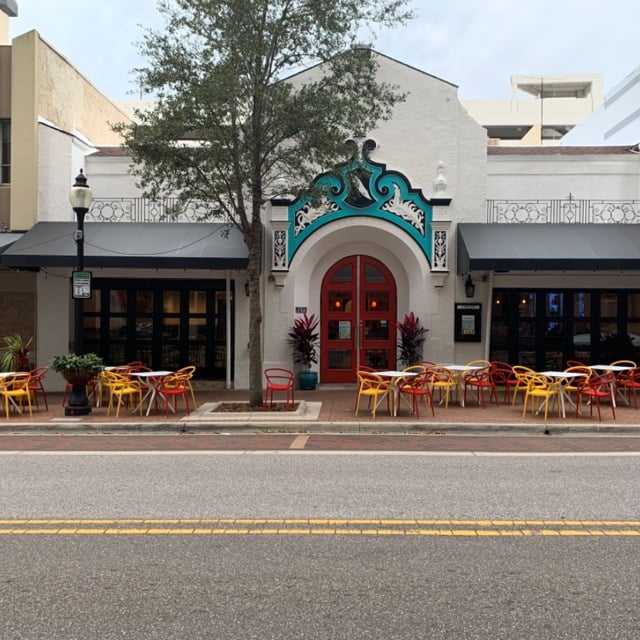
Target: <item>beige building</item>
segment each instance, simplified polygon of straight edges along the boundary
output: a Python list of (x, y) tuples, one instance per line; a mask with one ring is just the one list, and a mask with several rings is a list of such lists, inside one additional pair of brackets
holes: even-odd
[[(17, 2), (3, 0), (0, 4), (0, 128), (2, 135), (2, 148), (0, 182), (0, 251), (13, 242), (20, 233), (30, 230), (37, 222), (57, 219), (76, 220), (68, 200), (68, 192), (80, 168), (85, 168), (85, 157), (99, 145), (118, 145), (119, 138), (111, 129), (110, 123), (128, 120), (127, 116), (105, 97), (62, 56), (34, 30), (9, 40), (9, 19), (17, 14)], [(50, 344), (52, 335), (58, 338), (54, 349), (67, 348), (68, 308), (64, 306), (64, 324), (41, 322), (45, 316), (40, 303), (48, 298), (47, 280), (28, 270), (15, 271), (3, 269), (0, 273), (0, 336), (20, 332), (26, 337), (33, 336), (39, 362), (46, 362), (54, 354), (43, 345)]]
[(511, 78), (510, 95), (509, 99), (468, 99), (462, 101), (469, 114), (486, 129), (490, 145), (499, 146), (558, 145), (560, 139), (599, 107), (603, 101), (603, 79), (601, 74), (568, 74), (556, 75), (542, 74), (538, 75), (516, 75)]

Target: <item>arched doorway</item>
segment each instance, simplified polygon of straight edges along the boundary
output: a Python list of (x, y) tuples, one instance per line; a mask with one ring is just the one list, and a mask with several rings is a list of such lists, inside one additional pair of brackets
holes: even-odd
[(394, 368), (396, 363), (396, 288), (395, 281), (389, 270), (379, 261), (369, 256), (350, 256), (339, 261), (330, 268), (323, 279), (321, 294), (321, 380), (326, 383), (355, 382), (357, 366), (364, 365), (376, 368)]

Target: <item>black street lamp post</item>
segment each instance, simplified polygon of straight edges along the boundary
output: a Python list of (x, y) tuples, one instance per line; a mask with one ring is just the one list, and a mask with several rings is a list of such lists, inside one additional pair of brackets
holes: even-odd
[[(90, 275), (84, 271), (84, 218), (90, 207), (92, 200), (92, 192), (87, 183), (87, 179), (81, 168), (79, 175), (75, 178), (75, 182), (69, 193), (69, 199), (77, 220), (77, 227), (74, 235), (77, 251), (77, 259), (76, 268), (72, 276), (72, 291), (74, 306), (74, 351), (76, 355), (84, 355), (84, 333), (83, 300), (89, 298), (91, 294), (91, 288)], [(86, 415), (92, 411), (87, 397), (85, 384), (72, 383), (72, 389), (68, 397), (68, 405), (65, 409), (65, 415)]]

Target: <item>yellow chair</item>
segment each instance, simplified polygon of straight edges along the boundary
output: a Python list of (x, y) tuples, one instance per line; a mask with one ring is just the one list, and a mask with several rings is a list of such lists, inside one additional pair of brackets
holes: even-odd
[[(525, 416), (528, 402), (530, 398), (533, 399), (537, 398), (544, 400), (545, 412), (545, 422), (547, 421), (549, 404), (554, 397), (558, 407), (558, 418), (561, 414), (561, 404), (559, 395), (561, 391), (561, 383), (557, 382), (546, 376), (540, 374), (536, 374), (529, 377), (528, 383), (524, 398), (523, 409), (523, 417)], [(532, 414), (535, 408), (535, 403), (532, 402), (531, 408)]]
[(115, 399), (116, 403), (116, 419), (118, 418), (121, 405), (125, 403), (125, 400), (133, 399), (137, 399), (140, 416), (143, 412), (143, 395), (142, 386), (139, 381), (130, 379), (126, 376), (110, 371), (103, 371), (100, 375), (100, 380), (101, 388), (108, 391), (109, 397), (109, 402), (107, 414), (110, 415)]
[(186, 377), (186, 385), (192, 399), (194, 408), (197, 406), (196, 401), (194, 389), (191, 381), (197, 367), (191, 365), (183, 367), (175, 372), (178, 375), (182, 375)]
[(20, 412), (19, 400), (21, 405), (26, 401), (29, 411), (29, 415), (32, 416), (32, 407), (31, 402), (32, 392), (30, 388), (31, 380), (31, 375), (27, 372), (19, 372), (12, 375), (0, 379), (0, 394), (3, 398), (6, 417), (9, 420), (9, 411), (10, 405)]
[(391, 405), (391, 383), (375, 373), (364, 371), (357, 371), (359, 383), (355, 409), (355, 414), (357, 417), (359, 410), (360, 398), (364, 396), (372, 400), (372, 415), (375, 420), (376, 415), (376, 411), (380, 403), (386, 398), (390, 416), (392, 412)]
[(578, 366), (570, 366), (563, 371), (570, 373), (577, 373), (581, 374), (580, 376), (569, 378), (563, 380), (564, 390), (568, 398), (572, 394), (577, 396), (578, 389), (582, 385), (589, 379), (592, 374), (591, 369), (584, 365)]
[(515, 365), (512, 367), (513, 373), (517, 381), (513, 389), (513, 394), (511, 406), (514, 407), (519, 391), (523, 391), (523, 396), (528, 386), (530, 377), (536, 374), (534, 370), (528, 367), (521, 365)]
[(430, 367), (429, 370), (431, 377), (431, 384), (432, 394), (434, 394), (437, 389), (441, 404), (443, 392), (445, 396), (444, 400), (445, 404), (445, 408), (448, 408), (450, 394), (452, 389), (459, 390), (459, 383), (458, 378), (451, 370), (438, 366)]

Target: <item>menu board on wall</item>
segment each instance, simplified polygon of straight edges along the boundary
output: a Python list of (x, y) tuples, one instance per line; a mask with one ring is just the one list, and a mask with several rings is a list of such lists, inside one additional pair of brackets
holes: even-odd
[(455, 331), (455, 342), (481, 342), (481, 320), (482, 316), (480, 303), (456, 303), (455, 308), (455, 321), (454, 325)]

